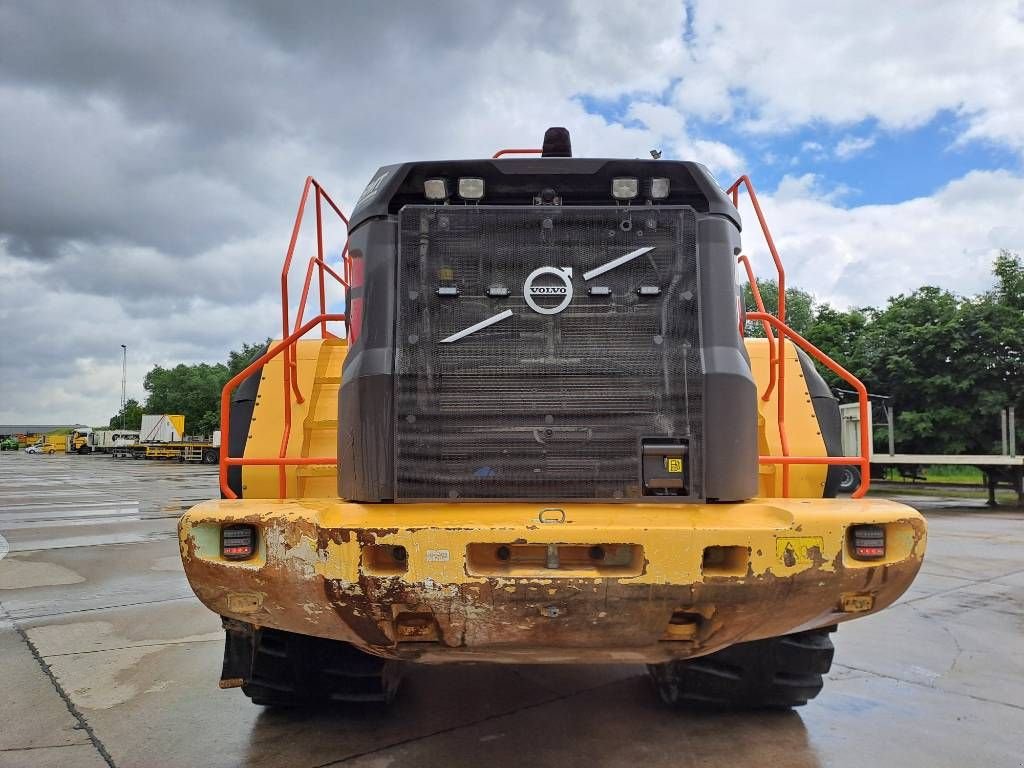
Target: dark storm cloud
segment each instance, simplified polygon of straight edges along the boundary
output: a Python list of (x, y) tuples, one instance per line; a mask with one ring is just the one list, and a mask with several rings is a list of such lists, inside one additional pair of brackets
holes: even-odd
[(463, 111), (472, 93), (465, 89), (497, 33), (514, 23), (541, 47), (558, 39), (568, 13), (559, 6), (522, 6), (510, 11), (499, 5), (449, 2), (424, 4), (252, 3), (33, 2), (7, 4), (0, 13), (4, 56), (0, 82), (8, 106), (1, 131), (5, 172), (0, 227), (14, 256), (53, 258), (68, 239), (151, 246), (174, 256), (190, 256), (226, 239), (242, 236), (252, 220), (286, 209), (297, 177), (306, 171), (287, 162), (311, 160), (320, 167), (342, 168), (353, 160), (363, 177), (389, 158), (373, 161), (396, 143), (425, 146), (423, 126), (415, 121)]
[[(418, 157), (486, 155), (499, 146), (534, 141), (547, 124), (577, 118), (579, 143), (607, 127), (599, 117), (586, 117), (571, 95), (580, 91), (643, 89), (664, 64), (633, 42), (672, 33), (639, 16), (620, 28), (593, 23), (609, 13), (593, 3), (339, 2), (177, 2), (112, 0), (108, 2), (0, 2), (0, 322), (3, 328), (0, 375), (4, 390), (0, 411), (85, 420), (108, 409), (86, 393), (118, 386), (120, 342), (132, 348), (136, 382), (150, 363), (222, 359), (227, 350), (274, 333), (276, 279), (304, 176), (315, 174), (343, 205), (352, 202), (378, 165)], [(330, 247), (339, 250), (345, 232), (330, 231)], [(629, 132), (617, 129), (608, 135), (623, 145)]]

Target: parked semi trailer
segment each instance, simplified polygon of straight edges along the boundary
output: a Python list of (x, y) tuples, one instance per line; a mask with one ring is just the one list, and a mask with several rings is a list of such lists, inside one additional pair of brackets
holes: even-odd
[[(282, 337), (226, 386), (221, 422), (229, 443), (220, 464), (221, 498), (194, 506), (179, 522), (181, 556), (190, 584), (201, 600), (222, 617), (226, 636), (221, 683), (266, 706), (392, 699), (406, 662), (645, 663), (663, 701), (693, 706), (792, 707), (817, 695), (833, 658), (832, 634), (838, 624), (883, 610), (907, 589), (921, 566), (927, 540), (924, 518), (903, 504), (867, 498), (868, 472), (850, 499), (833, 499), (840, 464), (867, 465), (866, 441), (857, 460), (842, 456), (837, 403), (814, 366), (815, 360), (843, 376), (868, 407), (864, 386), (785, 324), (784, 272), (777, 257), (780, 307), (768, 314), (751, 278), (757, 307), (748, 312), (737, 303), (737, 258), (751, 274), (741, 248), (738, 194), (748, 191), (773, 254), (777, 254), (746, 176), (724, 192), (697, 162), (573, 158), (566, 130), (550, 129), (538, 157), (410, 162), (378, 169), (352, 212), (342, 263), (327, 264), (323, 215), (342, 212), (314, 179), (307, 183), (282, 277)], [(287, 278), (305, 204), (316, 206), (317, 242), (293, 326)], [(324, 281), (337, 279), (346, 287), (346, 315), (328, 312)], [(765, 339), (743, 339), (744, 315), (767, 328)], [(320, 300), (319, 315), (304, 321), (309, 293)]]
[(217, 464), (220, 458), (221, 442), (220, 432), (218, 429), (210, 439), (186, 439), (167, 442), (140, 442), (124, 444), (114, 447), (110, 452), (114, 458), (153, 459), (172, 460), (187, 463)]

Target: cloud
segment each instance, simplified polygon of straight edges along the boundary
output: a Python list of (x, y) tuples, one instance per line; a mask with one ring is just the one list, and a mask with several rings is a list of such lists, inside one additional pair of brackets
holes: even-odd
[(869, 14), (858, 4), (823, 5), (809, 0), (751, 4), (735, 0), (695, 5), (685, 67), (674, 91), (674, 102), (688, 114), (710, 121), (737, 121), (751, 132), (776, 133), (812, 123), (847, 126), (872, 118), (885, 129), (906, 130), (924, 125), (941, 112), (951, 112), (962, 121), (961, 139), (999, 142), (1024, 153), (1024, 15), (1017, 0), (996, 0), (985, 5), (984, 13), (975, 13), (954, 2), (873, 5)]
[[(111, 0), (103, 3), (39, 1), (0, 5), (0, 335), (0, 420), (101, 423), (116, 410), (120, 392), (120, 343), (129, 345), (129, 395), (141, 396), (141, 376), (152, 364), (223, 359), (228, 350), (276, 332), (279, 270), (303, 178), (315, 174), (338, 201), (349, 207), (379, 165), (420, 158), (489, 156), (496, 148), (537, 143), (547, 125), (569, 126), (576, 155), (645, 157), (650, 149), (703, 162), (724, 181), (745, 169), (744, 152), (717, 133), (719, 119), (767, 137), (807, 124), (849, 125), (873, 116), (882, 131), (912, 127), (947, 109), (963, 122), (959, 139), (1024, 147), (1020, 13), (1007, 1), (973, 14), (947, 4), (843, 10), (796, 3), (786, 9), (648, 0), (625, 15), (618, 0), (497, 4), (460, 2), (347, 4), (310, 0), (299, 13), (282, 3), (222, 0), (187, 5), (166, 0)], [(1018, 176), (991, 174), (966, 177), (930, 197), (890, 206), (842, 209), (843, 185), (818, 177), (793, 177), (768, 199), (802, 285), (837, 301), (877, 302), (894, 286), (914, 287), (925, 279), (964, 287), (984, 283), (990, 249), (1021, 242), (1007, 205), (1020, 204)], [(901, 250), (890, 281), (863, 267), (863, 253), (892, 259), (901, 236), (921, 247)], [(300, 237), (299, 260), (312, 252), (309, 228)], [(587, 111), (589, 102), (622, 105), (619, 110)], [(337, 251), (345, 233), (332, 226), (328, 240)], [(763, 141), (756, 154), (788, 158)], [(819, 146), (802, 149), (808, 157), (828, 154)]]
[[(973, 171), (941, 188), (933, 195), (889, 205), (866, 205), (848, 208), (836, 204), (835, 197), (822, 190), (820, 176), (785, 177), (774, 194), (758, 195), (786, 267), (788, 284), (810, 290), (818, 299), (842, 307), (878, 304), (883, 297), (909, 292), (923, 285), (938, 285), (969, 296), (992, 286), (991, 264), (1002, 247), (1024, 253), (1024, 221), (1010, 212), (1024, 210), (1024, 178), (1006, 171)], [(741, 209), (746, 225), (743, 237), (745, 251), (753, 255), (758, 276), (774, 277), (775, 271), (760, 234), (753, 211), (744, 199)]]
[(837, 142), (834, 152), (837, 158), (841, 160), (848, 160), (874, 146), (876, 139), (873, 137), (865, 137), (845, 136)]

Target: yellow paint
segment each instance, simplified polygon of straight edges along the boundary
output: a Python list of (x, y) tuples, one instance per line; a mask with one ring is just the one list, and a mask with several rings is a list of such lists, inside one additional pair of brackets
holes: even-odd
[(184, 439), (185, 433), (185, 419), (184, 415), (176, 414), (174, 415), (167, 415), (168, 420), (179, 436), (180, 435)]
[[(808, 389), (797, 355), (796, 346), (790, 341), (784, 345), (785, 360), (785, 426), (789, 447), (789, 456), (828, 456), (824, 441), (820, 432)], [(757, 402), (759, 410), (759, 454), (777, 456), (783, 455), (778, 422), (778, 383), (767, 401), (761, 399), (769, 381), (769, 345), (766, 339), (749, 338), (745, 340), (757, 389)], [(827, 473), (826, 465), (790, 465), (789, 498), (821, 498)], [(760, 487), (759, 494), (767, 499), (782, 496), (782, 465), (762, 465), (759, 472)]]
[[(482, 583), (490, 579), (467, 574), (466, 549), (472, 543), (503, 544), (520, 538), (530, 543), (604, 544), (632, 544), (642, 546), (647, 564), (643, 574), (615, 578), (622, 583), (690, 583), (702, 581), (701, 564), (703, 549), (713, 546), (747, 547), (750, 551), (750, 577), (790, 576), (814, 567), (834, 573), (837, 560), (847, 568), (871, 568), (878, 563), (855, 561), (844, 550), (847, 525), (858, 523), (891, 524), (912, 529), (912, 523), (924, 524), (919, 514), (906, 506), (883, 500), (758, 500), (737, 504), (634, 504), (625, 515), (621, 504), (564, 504), (567, 523), (543, 525), (536, 523), (540, 505), (519, 503), (369, 505), (314, 499), (280, 501), (254, 499), (205, 501), (186, 513), (180, 528), (183, 549), (190, 538), (212, 542), (212, 531), (225, 522), (255, 521), (276, 531), (291, 530), (296, 536), (287, 546), (276, 538), (267, 542), (267, 559), (282, 559), (300, 572), (357, 584), (362, 571), (358, 531), (372, 532), (377, 543), (404, 546), (408, 554), (408, 569), (401, 579), (412, 583), (432, 580), (440, 584)], [(568, 578), (593, 578), (593, 572), (551, 571), (518, 579), (544, 587)], [(802, 555), (789, 567), (780, 558), (779, 540), (803, 542)], [(902, 552), (904, 558), (924, 555), (924, 534), (920, 533), (912, 546)], [(313, 538), (317, 529), (335, 532), (326, 546), (318, 548)], [(221, 562), (218, 553), (210, 551), (208, 543), (196, 548), (196, 557)], [(429, 559), (428, 551), (449, 550), (450, 560)], [(812, 558), (807, 549), (817, 545), (821, 558)]]
[[(344, 339), (309, 339), (299, 341), (295, 347), (299, 390), (303, 397), (303, 403), (296, 402), (294, 392), (290, 390), (292, 426), (285, 455), (337, 457), (337, 401), (341, 378), (341, 368), (348, 348)], [(263, 369), (244, 454), (248, 457), (275, 457), (279, 455), (284, 429), (283, 362), (286, 356), (282, 354), (268, 362)], [(288, 497), (336, 497), (337, 473), (335, 466), (321, 465), (297, 467), (293, 465), (285, 468)], [(279, 471), (277, 467), (245, 466), (242, 473), (244, 498), (277, 498), (279, 494)]]
[(680, 458), (666, 458), (666, 471), (677, 474), (681, 474), (683, 471), (683, 460)]

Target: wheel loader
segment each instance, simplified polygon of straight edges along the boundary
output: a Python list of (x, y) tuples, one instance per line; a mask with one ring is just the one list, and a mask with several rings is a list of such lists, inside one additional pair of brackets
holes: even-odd
[[(411, 663), (646, 664), (655, 691), (667, 705), (787, 709), (817, 696), (834, 655), (831, 635), (841, 623), (880, 611), (904, 593), (920, 568), (926, 545), (926, 523), (915, 510), (887, 500), (864, 498), (869, 472), (851, 497), (835, 498), (842, 466), (867, 467), (868, 445), (859, 457), (841, 456), (838, 407), (817, 366), (844, 377), (867, 404), (863, 385), (784, 324), (784, 272), (752, 185), (745, 176), (725, 191), (699, 163), (658, 159), (573, 158), (568, 131), (555, 128), (539, 150), (505, 150), (488, 159), (408, 162), (378, 169), (347, 219), (320, 184), (308, 178), (282, 276), (282, 336), (226, 386), (222, 401), (222, 427), (229, 440), (220, 464), (221, 498), (197, 504), (179, 522), (183, 569), (200, 601), (223, 618), (225, 641), (221, 688), (239, 687), (254, 703), (271, 706), (390, 701)], [(778, 270), (780, 307), (766, 311), (742, 249), (738, 195), (747, 190)], [(310, 196), (316, 207), (316, 243), (293, 324), (288, 279)], [(737, 287), (738, 263), (748, 269), (758, 307), (743, 307)], [(334, 280), (345, 289), (345, 313), (331, 313), (324, 282)], [(326, 217), (348, 227), (344, 249), (325, 241)], [(320, 313), (305, 320), (310, 293)], [(765, 329), (759, 338), (745, 337), (750, 325)]]

